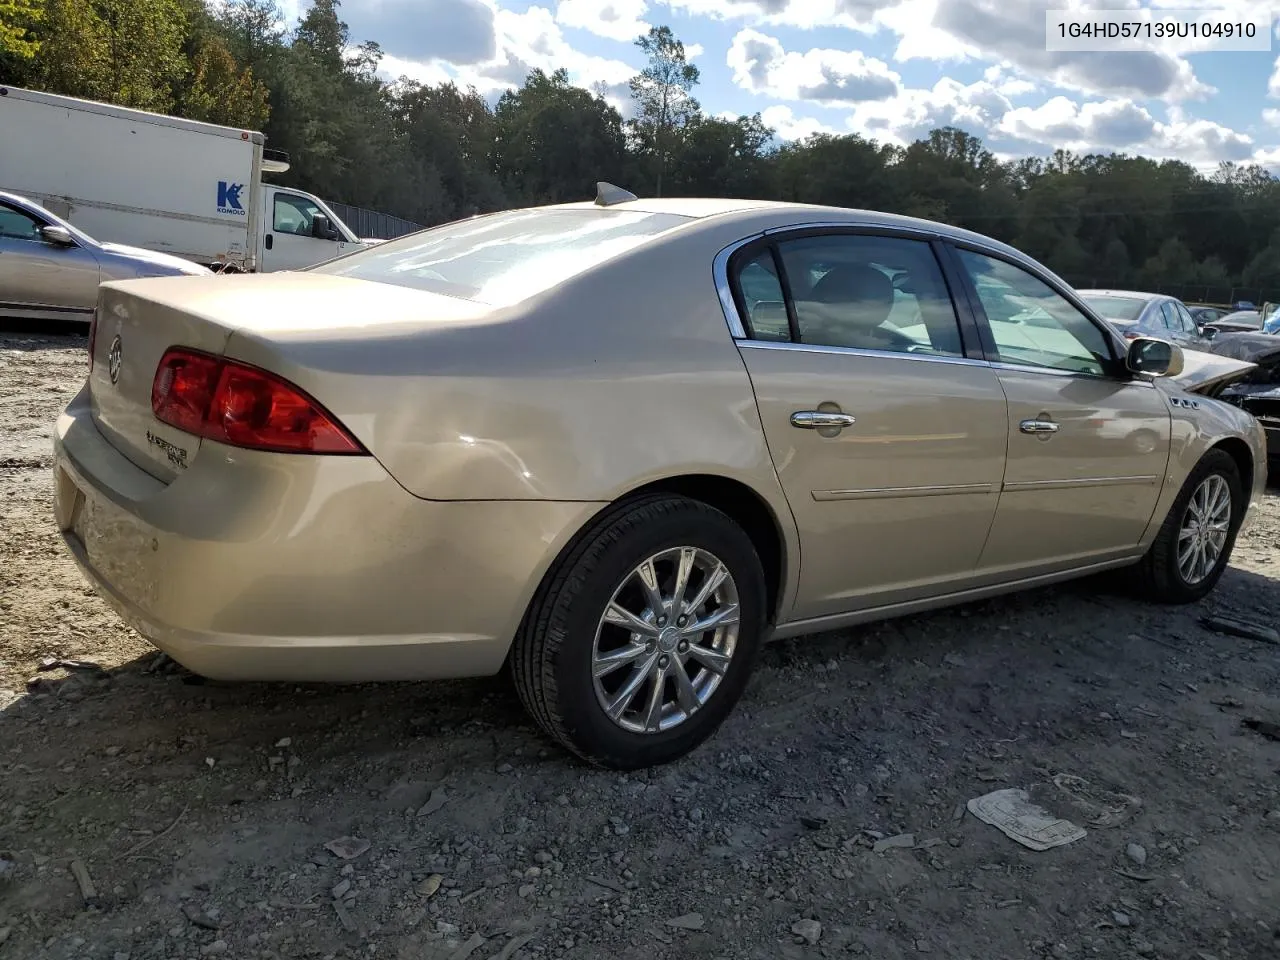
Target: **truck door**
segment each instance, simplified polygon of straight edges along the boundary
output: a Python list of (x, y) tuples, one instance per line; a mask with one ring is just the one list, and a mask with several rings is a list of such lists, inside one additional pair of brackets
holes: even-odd
[(352, 247), (311, 197), (305, 195), (278, 190), (269, 191), (263, 241), (262, 268), (264, 272), (298, 269), (331, 259), (350, 251)]

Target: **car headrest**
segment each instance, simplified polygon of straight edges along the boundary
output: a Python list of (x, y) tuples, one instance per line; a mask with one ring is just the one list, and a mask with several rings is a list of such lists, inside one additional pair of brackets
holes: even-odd
[(892, 282), (886, 274), (872, 267), (859, 264), (843, 264), (833, 268), (824, 275), (813, 288), (812, 299), (826, 304), (847, 304), (858, 308), (864, 322), (879, 324), (888, 318), (895, 301), (895, 293)]

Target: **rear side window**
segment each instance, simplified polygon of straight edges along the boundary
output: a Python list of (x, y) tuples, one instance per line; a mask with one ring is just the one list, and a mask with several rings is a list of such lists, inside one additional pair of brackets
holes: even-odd
[(679, 215), (610, 210), (559, 209), (510, 211), (444, 225), (410, 235), (310, 268), (315, 272), (398, 285), (498, 306), (513, 304), (545, 291), (692, 218)]
[[(841, 234), (781, 240), (777, 245), (801, 343), (884, 352), (962, 357), (963, 353), (959, 325), (949, 293), (933, 251), (927, 242), (897, 237), (851, 234)], [(790, 341), (786, 302), (772, 251), (766, 250), (740, 266), (736, 279), (754, 339)]]

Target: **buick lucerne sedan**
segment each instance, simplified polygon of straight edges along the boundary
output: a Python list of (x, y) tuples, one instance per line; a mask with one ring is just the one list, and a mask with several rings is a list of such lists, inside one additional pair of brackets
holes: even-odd
[(56, 519), (71, 552), (98, 590), (142, 635), (194, 672), (222, 680), (361, 681), (482, 676), (509, 669), (525, 706), (554, 740), (596, 764), (629, 769), (673, 760), (708, 738), (739, 699), (763, 642), (946, 605), (1124, 566), (1153, 601), (1193, 602), (1214, 588), (1265, 477), (1264, 433), (1251, 415), (1209, 395), (1248, 363), (1202, 354), (1196, 364), (1165, 340), (1121, 338), (1052, 273), (1006, 244), (936, 223), (863, 211), (735, 200), (642, 200), (603, 184), (596, 201), (501, 212), (433, 228), (294, 273), (114, 282), (102, 287), (91, 336), (89, 380), (56, 423)]

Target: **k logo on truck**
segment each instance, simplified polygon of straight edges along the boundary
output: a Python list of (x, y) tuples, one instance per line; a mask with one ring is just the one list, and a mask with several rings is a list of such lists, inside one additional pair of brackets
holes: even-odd
[(219, 181), (217, 185), (217, 212), (231, 215), (242, 216), (246, 215), (241, 202), (240, 195), (244, 187), (244, 184)]

